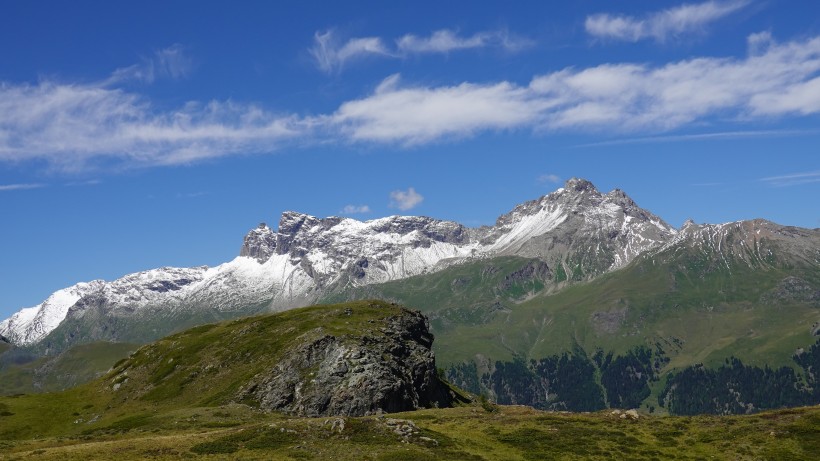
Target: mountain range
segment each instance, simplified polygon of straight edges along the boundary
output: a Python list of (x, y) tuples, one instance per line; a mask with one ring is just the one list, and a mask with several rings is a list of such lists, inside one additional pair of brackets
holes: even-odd
[(665, 244), (677, 235), (677, 231), (658, 217), (639, 207), (620, 189), (601, 195), (589, 181), (571, 178), (564, 187), (542, 198), (521, 204), (499, 218), (494, 226), (469, 228), (457, 223), (424, 217), (393, 216), (364, 222), (342, 217), (319, 218), (295, 212), (283, 212), (276, 233), (264, 223), (246, 235), (238, 257), (217, 267), (170, 268), (165, 267), (132, 274), (110, 282), (99, 280), (85, 282), (57, 291), (37, 306), (23, 309), (0, 323), (0, 333), (18, 346), (37, 346), (45, 353), (59, 352), (73, 344), (95, 340), (144, 341), (157, 338), (181, 328), (213, 320), (308, 305), (331, 294), (349, 288), (387, 282), (434, 272), (467, 261), (512, 255), (543, 260), (551, 271), (572, 274), (574, 280), (587, 280), (626, 265), (639, 254)]
[[(262, 223), (246, 235), (237, 258), (216, 267), (161, 268), (129, 275), (111, 282), (84, 282), (56, 292), (40, 305), (23, 310), (0, 323), (0, 335), (8, 340), (0, 351), (0, 373), (10, 353), (46, 358), (24, 374), (46, 383), (50, 370), (64, 370), (83, 353), (97, 358), (113, 342), (123, 356), (135, 347), (189, 327), (221, 320), (285, 310), (310, 304), (381, 298), (423, 311), (436, 337), (436, 357), (450, 381), (476, 394), (485, 394), (502, 403), (517, 403), (552, 409), (591, 410), (607, 407), (641, 407), (650, 412), (659, 404), (680, 413), (749, 411), (820, 401), (820, 355), (820, 264), (820, 230), (785, 226), (761, 219), (718, 224), (697, 224), (689, 220), (678, 230), (637, 204), (620, 189), (602, 194), (589, 181), (573, 178), (557, 191), (515, 207), (490, 226), (474, 228), (426, 217), (393, 216), (364, 222), (344, 217), (319, 218), (294, 212), (283, 213), (276, 231)], [(761, 380), (772, 384), (768, 392), (788, 396), (778, 402), (750, 394), (748, 389), (765, 387)], [(103, 369), (61, 379), (74, 384)], [(698, 382), (705, 376), (724, 381), (710, 387)], [(724, 389), (728, 394), (700, 395), (706, 389)]]

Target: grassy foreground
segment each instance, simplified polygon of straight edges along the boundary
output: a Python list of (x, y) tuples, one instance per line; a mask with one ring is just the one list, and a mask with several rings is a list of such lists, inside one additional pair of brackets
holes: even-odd
[(52, 459), (61, 461), (98, 459), (124, 461), (135, 459), (246, 459), (275, 460), (303, 459), (366, 460), (483, 460), (608, 459), (661, 460), (673, 459), (782, 460), (814, 460), (820, 452), (820, 407), (789, 409), (744, 416), (708, 416), (684, 417), (628, 415), (612, 411), (593, 413), (550, 413), (519, 406), (497, 406), (484, 402), (446, 409), (432, 409), (378, 416), (301, 418), (263, 411), (238, 398), (238, 390), (257, 374), (268, 372), (289, 351), (319, 335), (330, 334), (342, 341), (358, 341), (384, 333), (385, 322), (404, 311), (401, 307), (378, 301), (362, 301), (343, 304), (311, 307), (198, 327), (145, 346), (113, 366), (105, 376), (63, 392), (0, 397), (0, 460)]
[[(652, 417), (622, 417), (609, 411), (591, 414), (549, 413), (518, 406), (483, 407), (478, 405), (357, 418), (296, 418), (274, 413), (263, 413), (242, 405), (233, 404), (225, 406), (181, 409), (160, 413), (138, 413), (99, 425), (79, 417), (76, 423), (48, 436), (37, 435), (19, 440), (0, 436), (0, 460), (56, 459), (62, 461), (96, 459), (252, 459), (289, 460), (293, 459), (376, 460), (481, 460), (612, 459), (658, 460), (674, 459), (781, 460), (810, 460), (820, 453), (820, 407), (781, 410), (746, 416)], [(0, 414), (12, 413), (25, 397), (2, 399)]]

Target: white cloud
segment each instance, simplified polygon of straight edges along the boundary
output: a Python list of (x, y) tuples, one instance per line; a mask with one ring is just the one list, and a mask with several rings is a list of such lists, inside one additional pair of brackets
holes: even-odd
[(616, 16), (604, 13), (588, 16), (585, 22), (585, 29), (590, 35), (600, 38), (636, 42), (642, 39), (650, 38), (660, 42), (664, 42), (671, 38), (702, 31), (705, 26), (743, 8), (749, 4), (749, 0), (735, 0), (731, 1), (711, 1), (695, 4), (687, 4), (653, 13), (644, 18), (638, 18), (630, 16)]
[(780, 129), (776, 130), (757, 130), (735, 131), (725, 131), (702, 133), (675, 135), (667, 135), (612, 139), (612, 140), (577, 145), (573, 147), (597, 147), (636, 144), (666, 143), (673, 142), (726, 139), (790, 137), (819, 134), (820, 130), (809, 130)]
[(814, 113), (820, 110), (820, 76), (808, 81), (792, 85), (784, 90), (782, 93), (771, 91), (757, 94), (752, 97), (752, 103), (754, 107), (754, 112), (758, 114), (771, 114), (776, 115), (790, 112), (799, 113), (805, 115)]
[(538, 182), (544, 184), (549, 183), (553, 183), (553, 184), (561, 182), (561, 178), (557, 175), (553, 174), (541, 174), (537, 179)]
[(346, 214), (344, 215), (355, 214), (363, 214), (372, 212), (368, 205), (346, 205), (340, 212), (340, 214)]
[(816, 171), (812, 171), (762, 178), (760, 179), (772, 186), (781, 187), (800, 185), (803, 184), (820, 182), (820, 170)]
[(136, 94), (99, 85), (62, 84), (42, 82), (36, 85), (0, 84), (0, 161), (16, 161), (45, 159), (57, 170), (83, 170), (93, 161), (104, 159), (109, 166), (124, 164), (129, 166), (183, 164), (226, 155), (270, 151), (305, 129), (306, 120), (272, 114), (252, 105), (213, 101), (206, 104), (191, 102), (178, 109), (165, 112), (154, 110), (147, 100)]
[(432, 33), (429, 37), (421, 37), (411, 34), (405, 35), (396, 41), (398, 50), (404, 54), (441, 53), (447, 53), (452, 51), (495, 46), (511, 51), (515, 51), (530, 45), (530, 41), (521, 38), (513, 37), (505, 30), (480, 32), (468, 37), (461, 37), (454, 31), (447, 29), (443, 29)]
[(322, 33), (316, 32), (314, 38), (314, 45), (309, 51), (314, 58), (319, 69), (327, 73), (341, 71), (345, 64), (349, 61), (374, 55), (379, 56), (390, 56), (390, 53), (379, 37), (353, 38), (342, 44), (332, 29)]
[(187, 54), (185, 48), (179, 44), (175, 44), (167, 48), (155, 52), (153, 56), (143, 59), (142, 63), (123, 68), (117, 69), (106, 82), (108, 85), (130, 80), (136, 80), (151, 83), (160, 78), (165, 78), (180, 79), (188, 76), (193, 66), (193, 61)]
[(753, 33), (747, 37), (747, 43), (749, 54), (754, 55), (762, 54), (775, 42), (770, 32), (764, 31), (765, 32)]
[(416, 192), (414, 188), (410, 187), (406, 191), (400, 190), (392, 191), (390, 194), (390, 207), (405, 211), (409, 210), (417, 206), (424, 200), (423, 196)]
[(820, 37), (785, 43), (765, 39), (765, 47), (758, 47), (742, 58), (699, 57), (660, 65), (621, 63), (609, 63), (587, 68), (569, 68), (533, 77), (526, 85), (507, 81), (431, 86), (404, 84), (397, 74), (386, 78), (371, 94), (341, 103), (335, 111), (308, 117), (270, 112), (261, 106), (230, 101), (190, 102), (175, 109), (159, 109), (139, 93), (113, 87), (111, 83), (76, 84), (42, 81), (36, 84), (0, 83), (0, 162), (9, 163), (40, 160), (59, 171), (85, 171), (96, 168), (114, 169), (191, 163), (223, 156), (273, 152), (289, 144), (332, 143), (393, 143), (407, 146), (472, 136), (485, 132), (523, 130), (545, 133), (560, 131), (599, 131), (646, 136), (694, 125), (720, 127), (723, 136), (744, 136), (743, 124), (751, 121), (765, 123), (777, 118), (810, 116), (820, 113)]
[(64, 184), (65, 186), (70, 187), (92, 186), (101, 184), (102, 182), (101, 180), (97, 179), (90, 179), (92, 180), (79, 181), (69, 182)]
[(401, 58), (416, 54), (447, 53), (455, 51), (488, 47), (496, 47), (513, 52), (531, 45), (531, 41), (510, 35), (506, 30), (480, 32), (468, 37), (459, 36), (457, 32), (449, 29), (441, 29), (424, 38), (409, 33), (396, 40), (395, 49), (389, 48), (381, 37), (373, 37), (351, 38), (343, 43), (332, 29), (322, 33), (316, 32), (314, 36), (314, 45), (308, 50), (320, 70), (329, 74), (341, 71), (348, 62), (368, 57)]
[(5, 191), (22, 190), (26, 190), (40, 188), (45, 186), (43, 184), (33, 183), (27, 184), (14, 184), (0, 185), (0, 192)]
[(775, 116), (816, 114), (820, 110), (820, 36), (803, 41), (771, 45), (761, 54), (751, 54), (744, 58), (697, 58), (655, 66), (644, 64), (606, 64), (584, 69), (567, 69), (534, 77), (527, 86), (506, 82), (483, 84), (464, 83), (452, 86), (429, 87), (403, 86), (397, 76), (388, 77), (371, 96), (343, 103), (330, 119), (347, 138), (358, 141), (396, 142), (408, 145), (423, 143), (442, 138), (469, 136), (481, 131), (527, 128), (539, 130), (611, 130), (620, 133), (642, 131), (662, 132), (690, 124), (708, 122), (712, 116), (743, 121), (765, 119)]
[(408, 145), (422, 143), (448, 136), (468, 136), (480, 130), (513, 128), (531, 123), (544, 107), (540, 100), (533, 99), (530, 91), (507, 82), (485, 85), (466, 83), (450, 87), (427, 88), (423, 87), (402, 87), (397, 76), (391, 76), (383, 82), (370, 97), (343, 103), (331, 119), (346, 137), (358, 141), (400, 142)]

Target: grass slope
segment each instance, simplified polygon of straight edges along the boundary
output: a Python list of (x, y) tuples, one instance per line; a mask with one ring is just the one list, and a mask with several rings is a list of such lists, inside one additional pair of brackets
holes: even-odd
[(40, 358), (28, 357), (34, 360), (16, 364), (12, 361), (0, 369), (0, 395), (10, 395), (24, 393), (60, 391), (89, 381), (106, 373), (115, 362), (127, 356), (139, 347), (135, 344), (123, 343), (96, 342), (76, 346), (57, 356)]
[(429, 316), (436, 339), (435, 349), (440, 363), (446, 365), (473, 359), (479, 354), (498, 360), (509, 360), (515, 356), (535, 359), (573, 350), (578, 344), (590, 354), (597, 348), (622, 354), (635, 346), (660, 344), (671, 358), (666, 370), (697, 363), (718, 364), (730, 356), (740, 357), (747, 364), (794, 365), (790, 358), (797, 348), (810, 346), (818, 339), (812, 336), (813, 327), (820, 321), (820, 311), (816, 303), (774, 295), (785, 278), (795, 275), (820, 288), (820, 271), (815, 267), (750, 267), (740, 263), (727, 267), (706, 264), (702, 255), (679, 255), (665, 262), (643, 257), (626, 268), (603, 276), (591, 282), (571, 286), (553, 294), (542, 289), (552, 281), (535, 276), (521, 277), (537, 262), (520, 258), (505, 258), (476, 261), (432, 274), (348, 291), (337, 297), (384, 297), (421, 310)]
[(335, 305), (307, 307), (284, 312), (200, 326), (168, 337), (141, 348), (129, 357), (115, 364), (106, 376), (64, 392), (38, 395), (24, 395), (1, 400), (13, 414), (3, 418), (0, 424), (0, 439), (13, 439), (57, 435), (76, 435), (114, 424), (124, 418), (132, 424), (153, 418), (155, 414), (185, 408), (228, 404), (236, 398), (237, 391), (259, 373), (270, 370), (293, 345), (308, 342), (319, 336), (327, 334), (343, 339), (357, 340), (364, 335), (384, 335), (381, 329), (387, 320), (402, 313), (402, 307), (379, 301), (361, 301)]
[(499, 406), (483, 402), (450, 409), (432, 409), (391, 415), (354, 418), (300, 418), (262, 411), (231, 400), (237, 388), (256, 372), (280, 358), (287, 345), (304, 339), (319, 331), (337, 336), (375, 334), (384, 319), (400, 313), (402, 308), (381, 302), (365, 301), (338, 305), (313, 307), (198, 327), (144, 347), (116, 365), (105, 377), (64, 392), (0, 397), (0, 459), (51, 459), (60, 460), (113, 459), (221, 459), (450, 460), (621, 459), (811, 459), (820, 449), (820, 407), (793, 409), (736, 417), (632, 417), (608, 412), (580, 414), (540, 412), (527, 407)]
[[(184, 458), (281, 460), (314, 459), (394, 461), (405, 460), (451, 460), (630, 459), (804, 460), (813, 459), (820, 449), (820, 407), (776, 411), (747, 416), (719, 417), (641, 417), (636, 420), (607, 412), (589, 414), (547, 413), (524, 407), (494, 407), (490, 413), (478, 405), (449, 409), (432, 409), (391, 415), (386, 417), (338, 418), (299, 418), (256, 412), (242, 404), (207, 408), (189, 408), (134, 414), (101, 424), (88, 424), (80, 419), (69, 431), (46, 433), (23, 439), (0, 436), (0, 460), (38, 459), (71, 460), (104, 459), (180, 459)], [(2, 398), (0, 402), (0, 415), (18, 410), (19, 399)]]

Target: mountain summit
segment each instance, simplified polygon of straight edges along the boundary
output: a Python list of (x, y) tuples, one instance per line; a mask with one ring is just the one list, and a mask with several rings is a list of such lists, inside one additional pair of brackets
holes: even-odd
[(573, 178), (559, 189), (543, 197), (521, 204), (498, 218), (495, 225), (469, 228), (458, 223), (420, 216), (392, 216), (363, 222), (345, 217), (320, 218), (292, 211), (283, 212), (276, 232), (263, 223), (246, 234), (238, 258), (215, 267), (161, 268), (129, 275), (111, 282), (99, 281), (81, 283), (54, 293), (40, 305), (22, 310), (0, 323), (0, 333), (15, 344), (32, 346), (44, 353), (54, 353), (76, 343), (98, 340), (145, 342), (188, 326), (238, 316), (305, 306), (331, 293), (347, 288), (385, 282), (433, 272), (472, 259), (511, 255), (541, 259), (553, 272), (566, 274), (551, 290), (562, 284), (586, 280), (626, 265), (645, 250), (657, 248), (673, 239), (678, 231), (653, 214), (641, 208), (620, 189), (603, 194), (588, 180)]

